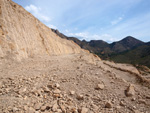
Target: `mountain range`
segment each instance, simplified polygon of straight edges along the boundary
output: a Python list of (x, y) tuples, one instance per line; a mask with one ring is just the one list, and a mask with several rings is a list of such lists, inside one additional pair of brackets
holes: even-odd
[(102, 40), (93, 40), (89, 41), (83, 40), (82, 41), (75, 37), (70, 37), (66, 36), (58, 31), (59, 30), (52, 29), (52, 31), (56, 33), (56, 34), (62, 38), (74, 41), (76, 43), (82, 48), (88, 50), (92, 53), (94, 53), (101, 57), (102, 59), (106, 60), (111, 60), (115, 62), (122, 63), (128, 63), (136, 65), (136, 64), (143, 65), (150, 67), (150, 60), (149, 62), (150, 56), (150, 42), (145, 43), (145, 42), (139, 40), (131, 36), (128, 36), (119, 41), (111, 43), (110, 44)]

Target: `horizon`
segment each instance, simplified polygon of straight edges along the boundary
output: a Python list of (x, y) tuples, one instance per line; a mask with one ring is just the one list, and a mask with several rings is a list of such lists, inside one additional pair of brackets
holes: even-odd
[(70, 36), (75, 37), (81, 40), (85, 40), (84, 39), (88, 41), (93, 40), (102, 40), (111, 43), (115, 41), (118, 41), (128, 36), (130, 36), (135, 37), (135, 38), (144, 42), (149, 42), (150, 32), (150, 13), (150, 9), (149, 4), (150, 6), (150, 1), (138, 0), (128, 0), (124, 1), (118, 0), (110, 1), (112, 0), (97, 0), (93, 2), (92, 0), (83, 1), (79, 0), (74, 1), (72, 0), (66, 0), (62, 1), (56, 0), (55, 1), (49, 0), (50, 1), (44, 0), (43, 1), (37, 0), (12, 0), (17, 3), (23, 7), (37, 18), (43, 23), (49, 27), (55, 29), (57, 29), (62, 33), (67, 36)]

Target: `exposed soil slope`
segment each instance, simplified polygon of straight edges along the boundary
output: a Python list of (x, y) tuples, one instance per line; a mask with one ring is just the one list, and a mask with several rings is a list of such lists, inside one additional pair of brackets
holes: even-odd
[(13, 56), (15, 56), (12, 58), (20, 60), (24, 58), (32, 57), (38, 55), (57, 55), (75, 53), (79, 53), (81, 50), (79, 46), (73, 42), (61, 38), (51, 31), (51, 29), (46, 26), (28, 12), (20, 6), (10, 0), (0, 0), (0, 57)]

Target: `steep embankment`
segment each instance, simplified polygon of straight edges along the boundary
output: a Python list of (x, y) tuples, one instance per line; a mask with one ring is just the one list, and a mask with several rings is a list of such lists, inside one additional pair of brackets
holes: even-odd
[(79, 53), (81, 50), (79, 46), (72, 42), (61, 38), (51, 31), (51, 29), (46, 26), (24, 9), (22, 7), (15, 3), (10, 0), (0, 0), (0, 57), (8, 56), (13, 55), (19, 59), (30, 57), (37, 55), (56, 55), (74, 53)]

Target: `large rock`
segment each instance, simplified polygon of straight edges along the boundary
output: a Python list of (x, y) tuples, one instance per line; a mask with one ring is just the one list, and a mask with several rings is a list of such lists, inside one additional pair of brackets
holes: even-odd
[(105, 105), (106, 108), (112, 108), (113, 106), (113, 105), (109, 100)]
[(82, 107), (81, 112), (82, 113), (87, 113), (88, 112), (88, 108)]
[(134, 86), (133, 84), (130, 84), (127, 89), (126, 92), (126, 96), (131, 97), (129, 96), (134, 96), (135, 95), (135, 91)]
[(42, 104), (43, 103), (36, 103), (34, 107), (36, 109), (34, 110), (39, 110), (41, 108)]
[(103, 83), (99, 84), (96, 84), (98, 85), (94, 88), (97, 90), (103, 90), (105, 86), (104, 85)]

